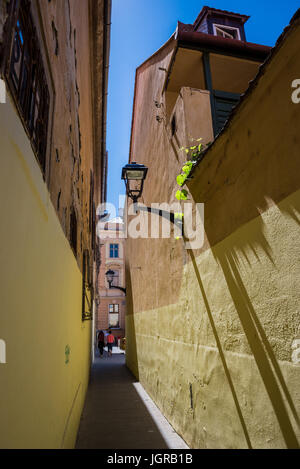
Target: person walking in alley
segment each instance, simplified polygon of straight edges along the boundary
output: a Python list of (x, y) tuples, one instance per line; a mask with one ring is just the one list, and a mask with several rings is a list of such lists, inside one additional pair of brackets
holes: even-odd
[(100, 355), (100, 358), (103, 358), (103, 354), (105, 343), (104, 334), (102, 330), (101, 330), (98, 335), (98, 347)]
[(109, 334), (107, 337), (108, 354), (110, 356), (112, 356), (112, 351), (113, 345), (115, 341), (115, 339), (114, 334), (113, 336), (111, 331), (110, 329)]

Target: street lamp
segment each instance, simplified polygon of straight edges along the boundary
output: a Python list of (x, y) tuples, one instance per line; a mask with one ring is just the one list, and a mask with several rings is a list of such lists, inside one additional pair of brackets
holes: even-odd
[(115, 277), (115, 272), (112, 270), (108, 270), (105, 275), (106, 275), (107, 281), (109, 285), (109, 289), (118, 289), (125, 293), (126, 295), (126, 288), (121, 287), (112, 285), (112, 283)]
[(183, 220), (175, 218), (175, 214), (164, 210), (152, 208), (151, 207), (139, 206), (137, 204), (138, 199), (141, 197), (143, 190), (145, 180), (148, 172), (148, 168), (142, 164), (137, 164), (136, 161), (128, 164), (122, 168), (122, 174), (121, 178), (124, 180), (126, 188), (126, 193), (129, 198), (131, 198), (134, 204), (134, 208), (135, 212), (140, 211), (146, 211), (150, 213), (155, 214), (162, 217), (166, 219), (175, 225), (180, 228), (182, 235), (183, 233)]
[(147, 176), (148, 168), (142, 164), (138, 164), (135, 162), (130, 163), (123, 167), (122, 172), (122, 178), (125, 182), (127, 195), (132, 199), (135, 204), (142, 194), (144, 182)]

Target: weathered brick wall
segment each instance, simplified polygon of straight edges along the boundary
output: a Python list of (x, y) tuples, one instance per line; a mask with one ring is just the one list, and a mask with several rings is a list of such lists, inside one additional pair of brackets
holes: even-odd
[(56, 95), (56, 103), (53, 128), (50, 174), (50, 191), (52, 201), (66, 235), (70, 239), (70, 215), (73, 206), (77, 217), (78, 228), (77, 235), (78, 259), (81, 266), (82, 253), (84, 248), (91, 248), (90, 218), (92, 214), (90, 203), (91, 174), (94, 174), (92, 118), (91, 64), (88, 52), (91, 48), (90, 33), (89, 4), (88, 0), (55, 1), (49, 2), (40, 2), (45, 35), (51, 62), (51, 67)]
[[(102, 104), (103, 58), (104, 24), (103, 26), (104, 0), (93, 2), (86, 0), (55, 0), (38, 2), (33, 0), (30, 3), (33, 20), (38, 32), (45, 70), (51, 85), (51, 111), (49, 115), (49, 130), (51, 134), (48, 146), (50, 150), (47, 163), (47, 172), (45, 176), (51, 198), (66, 237), (71, 240), (71, 213), (75, 213), (77, 221), (77, 250), (76, 255), (78, 264), (82, 269), (82, 257), (84, 249), (91, 251), (94, 245), (92, 241), (93, 222), (95, 218), (94, 210), (100, 200), (102, 166), (104, 159), (103, 146), (95, 150), (95, 142), (103, 139), (96, 136), (94, 120), (97, 120), (97, 130), (103, 126)], [(2, 1), (0, 7), (0, 47), (4, 36), (3, 30), (7, 19), (7, 6), (14, 2)], [(94, 104), (93, 98), (96, 93), (92, 86), (97, 86), (97, 108)], [(97, 29), (97, 42), (92, 33)]]

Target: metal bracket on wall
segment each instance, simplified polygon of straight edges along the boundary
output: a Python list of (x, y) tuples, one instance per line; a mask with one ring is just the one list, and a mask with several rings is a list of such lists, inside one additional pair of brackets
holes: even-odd
[(181, 231), (182, 236), (184, 232), (184, 229), (183, 220), (179, 219), (176, 218), (174, 213), (170, 212), (161, 209), (151, 208), (152, 207), (139, 206), (136, 202), (134, 205), (134, 210), (137, 214), (138, 211), (145, 211), (151, 214), (154, 214), (166, 219), (171, 223), (178, 227)]

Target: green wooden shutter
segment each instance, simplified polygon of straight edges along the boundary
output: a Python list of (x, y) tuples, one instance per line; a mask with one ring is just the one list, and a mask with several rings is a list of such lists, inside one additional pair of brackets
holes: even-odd
[(240, 99), (240, 94), (230, 93), (227, 92), (214, 90), (215, 105), (216, 119), (216, 135), (220, 133), (229, 117), (234, 106), (236, 106)]

